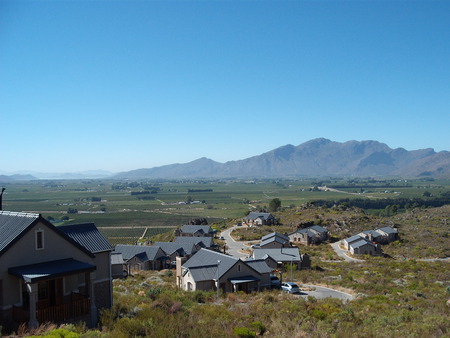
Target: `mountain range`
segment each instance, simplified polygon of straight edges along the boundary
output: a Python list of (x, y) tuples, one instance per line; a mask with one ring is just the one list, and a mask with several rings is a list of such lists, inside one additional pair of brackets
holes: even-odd
[(383, 143), (376, 141), (350, 141), (342, 143), (333, 141), (323, 138), (318, 138), (296, 146), (288, 144), (262, 154), (241, 160), (220, 163), (207, 158), (201, 158), (188, 163), (168, 165), (146, 169), (140, 169), (119, 173), (112, 177), (119, 179), (143, 179), (202, 178), (239, 178), (324, 177), (366, 177), (381, 176), (410, 178), (419, 177), (450, 178), (450, 152), (446, 151), (436, 152), (431, 148), (409, 151), (402, 148), (393, 149)]

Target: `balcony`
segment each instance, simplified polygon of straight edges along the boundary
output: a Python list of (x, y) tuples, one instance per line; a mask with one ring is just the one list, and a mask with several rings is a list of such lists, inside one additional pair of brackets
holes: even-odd
[[(47, 302), (38, 301), (37, 305), (36, 316), (39, 323), (52, 322), (59, 322), (80, 317), (90, 313), (90, 299), (87, 297), (78, 293), (73, 293), (68, 297), (67, 301), (62, 304), (50, 306)], [(28, 306), (24, 307), (13, 306), (13, 318), (16, 322), (20, 323), (29, 321), (30, 310)]]

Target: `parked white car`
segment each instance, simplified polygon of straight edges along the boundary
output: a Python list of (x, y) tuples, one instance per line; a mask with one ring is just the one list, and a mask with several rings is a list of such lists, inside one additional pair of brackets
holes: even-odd
[(298, 285), (292, 282), (283, 282), (281, 285), (281, 289), (286, 292), (289, 293), (300, 293), (300, 289), (299, 289)]

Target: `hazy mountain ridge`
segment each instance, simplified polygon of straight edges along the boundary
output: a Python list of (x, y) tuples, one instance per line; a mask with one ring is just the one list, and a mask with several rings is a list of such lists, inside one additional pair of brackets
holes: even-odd
[(271, 177), (302, 176), (310, 177), (333, 176), (390, 176), (413, 177), (428, 176), (435, 177), (450, 178), (450, 152), (445, 151), (437, 153), (432, 148), (409, 151), (402, 148), (393, 149), (383, 143), (375, 141), (350, 141), (342, 143), (333, 141), (323, 138), (318, 138), (296, 146), (289, 144), (256, 156), (241, 160), (221, 163), (206, 158), (202, 158), (185, 164), (175, 164), (147, 169), (140, 169), (118, 174), (114, 178), (128, 178), (132, 179), (143, 178), (195, 178), (206, 177), (215, 178), (238, 177)]

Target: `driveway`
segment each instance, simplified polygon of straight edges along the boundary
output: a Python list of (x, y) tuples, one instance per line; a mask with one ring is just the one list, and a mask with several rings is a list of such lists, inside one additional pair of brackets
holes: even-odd
[(331, 245), (338, 256), (342, 257), (345, 261), (350, 262), (364, 262), (364, 260), (356, 259), (351, 257), (347, 255), (347, 251), (343, 249), (340, 248), (340, 245), (342, 241), (337, 241), (339, 242), (332, 243)]
[(350, 294), (333, 289), (326, 287), (314, 285), (311, 285), (301, 284), (301, 289), (304, 288), (308, 289), (309, 288), (313, 288), (316, 290), (312, 291), (301, 291), (299, 295), (301, 297), (306, 298), (309, 296), (313, 297), (317, 299), (321, 299), (328, 298), (328, 297), (340, 299), (344, 301), (354, 300), (354, 296)]
[(235, 241), (230, 235), (233, 230), (239, 227), (235, 226), (226, 230), (221, 233), (221, 236), (223, 236), (226, 243), (227, 249), (227, 253), (232, 256), (239, 258), (247, 258), (249, 254), (242, 252), (242, 249), (246, 246), (241, 242)]

